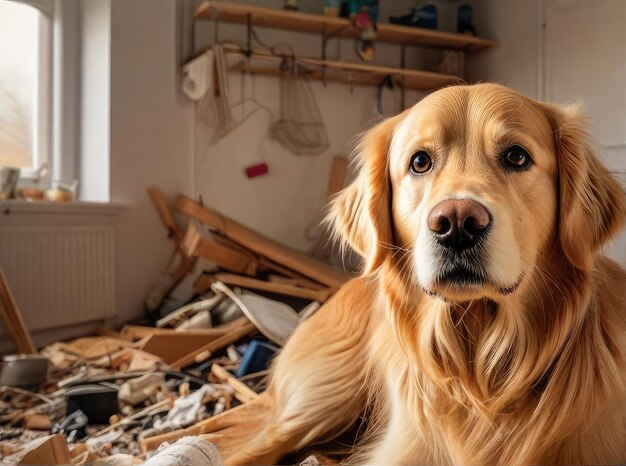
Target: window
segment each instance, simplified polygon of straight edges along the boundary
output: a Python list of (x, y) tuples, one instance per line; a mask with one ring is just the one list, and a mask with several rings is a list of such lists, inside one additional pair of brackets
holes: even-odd
[(22, 173), (27, 174), (35, 170), (43, 163), (48, 161), (50, 144), (50, 85), (51, 63), (51, 28), (49, 19), (37, 9), (27, 4), (6, 0), (0, 0), (0, 165), (15, 166), (25, 169)]

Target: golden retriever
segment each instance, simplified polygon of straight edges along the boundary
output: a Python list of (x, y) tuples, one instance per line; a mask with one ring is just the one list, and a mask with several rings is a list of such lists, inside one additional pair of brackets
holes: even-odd
[(577, 109), (541, 103), (495, 84), (447, 87), (432, 94), (404, 113), (381, 123), (365, 135), (356, 154), (360, 171), (355, 181), (334, 199), (330, 218), (340, 237), (365, 258), (363, 275), (345, 285), (318, 313), (302, 324), (292, 336), (273, 366), (270, 387), (257, 403), (264, 408), (261, 424), (226, 461), (228, 465), (274, 463), (287, 453), (334, 438), (366, 416), (367, 430), (347, 461), (360, 464), (614, 464), (626, 462), (626, 270), (598, 254), (600, 247), (616, 234), (626, 218), (626, 195), (597, 157)]

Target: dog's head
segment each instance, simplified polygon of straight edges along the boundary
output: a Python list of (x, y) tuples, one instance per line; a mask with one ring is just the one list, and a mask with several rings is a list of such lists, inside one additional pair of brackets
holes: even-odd
[(485, 84), (445, 88), (430, 95), (407, 111), (376, 126), (364, 136), (357, 154), (360, 171), (356, 180), (335, 198), (331, 216), (340, 234), (365, 260), (366, 273), (374, 272), (387, 261), (406, 260), (412, 283), (427, 293), (455, 302), (486, 298), (496, 301), (516, 292), (541, 261), (550, 256), (575, 269), (590, 270), (597, 250), (619, 230), (626, 216), (625, 192), (598, 159), (586, 134), (584, 120), (576, 109), (540, 103), (501, 86)]

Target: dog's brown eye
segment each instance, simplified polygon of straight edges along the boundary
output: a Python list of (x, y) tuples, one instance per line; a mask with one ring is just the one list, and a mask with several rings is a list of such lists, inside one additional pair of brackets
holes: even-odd
[(528, 153), (525, 149), (520, 146), (512, 146), (506, 150), (503, 155), (503, 162), (506, 167), (511, 169), (518, 170), (522, 170), (527, 169), (531, 162), (531, 159)]
[(419, 151), (412, 155), (410, 166), (411, 171), (415, 174), (423, 174), (427, 172), (431, 169), (432, 165), (432, 160), (430, 156), (427, 152), (423, 151)]

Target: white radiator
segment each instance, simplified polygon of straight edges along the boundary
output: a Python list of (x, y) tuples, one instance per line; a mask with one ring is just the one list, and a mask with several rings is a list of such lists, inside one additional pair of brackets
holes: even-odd
[(115, 316), (114, 263), (114, 227), (110, 225), (69, 225), (65, 226), (31, 225), (4, 226), (0, 225), (0, 262), (28, 328), (32, 331), (46, 330), (104, 319)]

